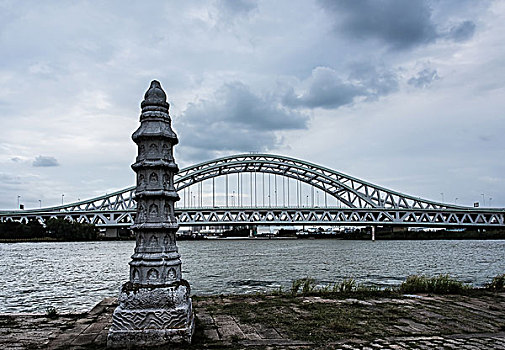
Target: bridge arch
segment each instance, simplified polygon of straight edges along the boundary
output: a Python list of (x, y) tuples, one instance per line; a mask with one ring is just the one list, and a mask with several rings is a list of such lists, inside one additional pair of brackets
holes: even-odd
[(182, 169), (176, 177), (175, 184), (178, 191), (205, 180), (228, 174), (241, 173), (263, 173), (280, 175), (300, 181), (315, 187), (339, 200), (346, 206), (350, 208), (373, 208), (426, 209), (463, 208), (460, 206), (449, 205), (408, 195), (381, 187), (316, 164), (284, 156), (265, 154), (239, 154), (204, 162)]
[[(346, 207), (353, 208), (382, 209), (443, 209), (469, 209), (468, 207), (451, 205), (423, 199), (387, 189), (325, 167), (301, 160), (289, 157), (269, 154), (238, 154), (204, 162), (182, 169), (175, 177), (174, 184), (177, 190), (181, 191), (187, 187), (209, 179), (228, 174), (241, 173), (260, 173), (275, 174), (298, 180), (316, 188), (341, 201)], [(54, 207), (22, 211), (25, 213), (48, 212), (56, 213), (61, 212), (86, 211), (118, 211), (133, 210), (137, 207), (134, 198), (135, 185), (125, 189), (86, 200)]]
[[(175, 208), (181, 225), (209, 225), (247, 223), (268, 224), (276, 223), (304, 224), (311, 223), (391, 225), (420, 226), (424, 227), (505, 226), (503, 209), (475, 208), (445, 204), (396, 192), (312, 163), (288, 157), (266, 154), (241, 154), (216, 159), (181, 169), (175, 180), (175, 186), (178, 191), (212, 178), (235, 173), (263, 173), (280, 175), (306, 183), (325, 192), (344, 203), (345, 207), (268, 207), (239, 207)], [(52, 217), (62, 217), (81, 222), (94, 223), (104, 227), (129, 226), (133, 221), (136, 209), (136, 202), (134, 198), (135, 185), (122, 190), (86, 200), (55, 207), (27, 210), (20, 210), (0, 212), (0, 221), (14, 220), (19, 221), (34, 219), (42, 221)]]

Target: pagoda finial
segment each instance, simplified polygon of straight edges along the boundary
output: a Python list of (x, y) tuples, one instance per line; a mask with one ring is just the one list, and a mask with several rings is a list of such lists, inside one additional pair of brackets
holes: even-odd
[(166, 94), (162, 88), (160, 82), (154, 79), (151, 83), (150, 88), (146, 92), (144, 96), (144, 101), (142, 101), (141, 106), (143, 108), (149, 106), (160, 106), (168, 108), (169, 104), (166, 101)]

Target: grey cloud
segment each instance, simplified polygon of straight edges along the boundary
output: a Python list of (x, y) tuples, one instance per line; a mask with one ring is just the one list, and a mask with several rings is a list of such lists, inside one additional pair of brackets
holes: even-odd
[(22, 182), (18, 176), (13, 176), (9, 174), (4, 173), (0, 173), (0, 182), (4, 185), (18, 185), (22, 183)]
[(436, 28), (431, 18), (431, 10), (426, 1), (420, 0), (360, 0), (351, 1), (341, 0), (319, 0), (323, 7), (328, 10), (339, 18), (337, 28), (354, 38), (364, 39), (373, 38), (378, 39), (398, 49), (404, 49), (436, 40), (437, 36)]
[(35, 167), (50, 167), (59, 166), (59, 164), (56, 158), (48, 156), (37, 156), (33, 162), (32, 165)]
[(472, 21), (465, 21), (461, 23), (452, 27), (446, 36), (450, 39), (454, 40), (455, 42), (459, 42), (466, 41), (472, 38), (474, 34), (476, 26)]
[(440, 79), (436, 69), (432, 69), (426, 68), (418, 72), (418, 73), (415, 77), (411, 77), (407, 82), (408, 84), (417, 88), (425, 88), (429, 86), (436, 80)]
[(349, 78), (352, 81), (357, 81), (364, 88), (366, 99), (374, 100), (381, 96), (385, 96), (398, 90), (398, 78), (396, 74), (393, 70), (389, 70), (383, 67), (378, 67), (368, 64), (361, 63), (353, 65)]
[(232, 16), (241, 15), (246, 15), (257, 8), (257, 3), (253, 0), (218, 0), (217, 5), (218, 9), (226, 15)]
[(352, 71), (347, 81), (342, 80), (333, 69), (325, 67), (318, 67), (313, 70), (307, 91), (298, 96), (292, 89), (286, 93), (283, 99), (283, 103), (288, 106), (301, 106), (311, 108), (316, 108), (335, 109), (353, 103), (356, 98), (363, 98), (369, 100), (375, 100), (380, 96), (385, 95), (397, 90), (398, 84), (396, 76), (393, 72), (385, 70), (379, 71), (372, 67), (367, 65), (360, 66), (358, 64)]
[(432, 17), (432, 9), (428, 0), (356, 0), (352, 1), (340, 0), (319, 0), (320, 5), (335, 17), (335, 26), (337, 30), (353, 40), (358, 39), (362, 40), (371, 39), (379, 40), (394, 49), (403, 50), (434, 42), (440, 38), (444, 38), (458, 42), (470, 39), (473, 35), (476, 25), (471, 21), (467, 20), (453, 27), (447, 32), (441, 31)]
[(264, 151), (278, 145), (280, 140), (275, 132), (286, 130), (303, 129), (307, 128), (308, 116), (282, 108), (272, 96), (259, 96), (253, 93), (247, 86), (240, 82), (234, 82), (223, 85), (214, 95), (212, 99), (201, 100), (196, 103), (191, 103), (184, 112), (177, 120), (177, 130), (185, 141), (184, 147), (190, 147), (194, 150), (185, 150), (185, 154), (189, 156), (194, 155), (197, 151), (204, 152), (231, 151)]

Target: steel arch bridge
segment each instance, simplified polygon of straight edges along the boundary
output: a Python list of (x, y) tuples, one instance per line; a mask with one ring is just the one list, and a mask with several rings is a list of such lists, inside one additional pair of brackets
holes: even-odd
[[(505, 227), (505, 209), (475, 208), (453, 205), (427, 200), (393, 191), (315, 164), (289, 157), (267, 154), (239, 154), (204, 162), (183, 169), (175, 176), (175, 187), (179, 192), (190, 186), (201, 183), (206, 180), (230, 174), (253, 173), (262, 173), (278, 175), (297, 180), (318, 189), (341, 202), (343, 207), (258, 207), (254, 206), (246, 207), (207, 207), (177, 208), (176, 213), (180, 225), (235, 225), (239, 224), (282, 225), (384, 225), (426, 227)], [(33, 210), (0, 212), (0, 221), (14, 220), (26, 222), (31, 219), (43, 221), (56, 216), (79, 222), (91, 223), (106, 227), (128, 226), (132, 224), (135, 216), (136, 205), (133, 186), (120, 191), (71, 204)]]

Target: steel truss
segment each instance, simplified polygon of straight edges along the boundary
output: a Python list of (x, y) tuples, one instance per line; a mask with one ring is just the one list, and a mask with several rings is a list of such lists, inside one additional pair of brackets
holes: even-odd
[[(339, 200), (343, 204), (343, 208), (207, 208), (177, 209), (180, 225), (200, 224), (204, 225), (265, 223), (316, 224), (383, 224), (421, 226), (504, 226), (505, 210), (470, 208), (427, 200), (393, 191), (315, 164), (288, 157), (265, 154), (243, 154), (225, 157), (202, 163), (182, 169), (175, 179), (175, 185), (178, 191), (208, 179), (228, 174), (248, 172), (275, 174), (295, 179), (315, 187)], [(80, 222), (94, 223), (101, 226), (125, 226), (131, 224), (136, 207), (134, 196), (134, 186), (123, 190), (88, 200), (61, 206), (35, 210), (0, 212), (0, 220), (27, 220), (33, 218), (44, 220), (50, 217), (63, 217)]]
[[(495, 210), (478, 210), (396, 209), (337, 208), (236, 208), (189, 208), (177, 209), (175, 213), (181, 226), (199, 225), (203, 226), (224, 225), (248, 225), (252, 224), (267, 225), (378, 225), (408, 226), (417, 227), (472, 227), (476, 226), (491, 227), (505, 226), (503, 211)], [(62, 218), (83, 223), (92, 223), (99, 226), (112, 227), (128, 226), (133, 223), (135, 216), (135, 209), (113, 211), (53, 212), (16, 215), (8, 217), (2, 217), (2, 222), (9, 219), (24, 222), (35, 219), (40, 221), (44, 221), (50, 218)]]

